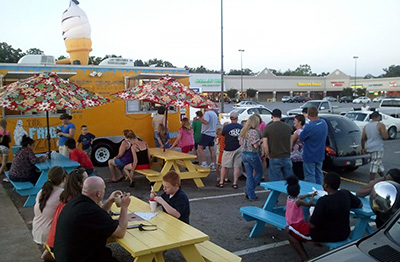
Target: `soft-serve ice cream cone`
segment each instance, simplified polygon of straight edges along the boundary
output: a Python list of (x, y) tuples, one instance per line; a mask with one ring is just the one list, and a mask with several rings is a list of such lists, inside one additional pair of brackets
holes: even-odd
[(78, 2), (76, 1), (71, 1), (68, 9), (63, 13), (62, 20), (63, 35), (67, 51), (70, 55), (70, 60), (71, 64), (77, 63), (73, 61), (79, 61), (81, 65), (87, 65), (89, 58), (89, 52), (92, 51), (91, 45), (92, 45), (90, 36), (91, 30), (89, 22), (87, 17), (84, 11), (77, 6)]

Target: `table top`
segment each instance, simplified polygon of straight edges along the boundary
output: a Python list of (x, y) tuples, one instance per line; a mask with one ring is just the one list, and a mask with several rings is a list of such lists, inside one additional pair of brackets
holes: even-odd
[[(287, 194), (287, 188), (286, 190), (287, 185), (285, 180), (279, 180), (281, 181), (265, 182), (261, 183), (260, 185), (266, 189), (272, 190)], [(313, 187), (314, 188), (318, 190), (323, 190), (322, 185), (317, 184), (304, 181), (299, 181), (300, 189), (300, 195), (305, 195), (310, 193), (314, 191)], [(369, 198), (365, 198), (359, 197), (359, 198), (363, 204), (363, 208), (353, 209), (351, 210), (355, 213), (366, 216), (371, 216), (375, 215), (372, 210), (369, 203)], [(317, 195), (314, 198), (316, 202), (321, 196)]]
[[(34, 165), (40, 170), (46, 170), (51, 168), (55, 166), (68, 167), (77, 167), (81, 165), (78, 162), (71, 160), (63, 155), (59, 153), (52, 153), (51, 158), (52, 159), (48, 159), (45, 161)], [(44, 154), (39, 154), (42, 155)]]
[[(116, 241), (135, 257), (153, 253), (161, 252), (166, 250), (199, 243), (209, 240), (209, 236), (197, 229), (177, 219), (161, 210), (157, 210), (158, 215), (147, 221), (129, 221), (127, 225), (141, 224), (149, 224), (158, 226), (156, 231), (139, 231), (139, 229), (128, 229), (123, 239), (115, 239)], [(131, 196), (131, 202), (128, 208), (128, 213), (135, 212), (151, 212), (149, 204), (135, 197)], [(114, 205), (112, 207), (112, 212), (119, 212), (119, 208)]]
[(149, 148), (149, 151), (150, 155), (151, 155), (158, 158), (163, 159), (167, 161), (193, 159), (198, 158), (194, 155), (180, 152), (174, 150), (166, 149), (164, 153), (164, 149), (160, 148)]

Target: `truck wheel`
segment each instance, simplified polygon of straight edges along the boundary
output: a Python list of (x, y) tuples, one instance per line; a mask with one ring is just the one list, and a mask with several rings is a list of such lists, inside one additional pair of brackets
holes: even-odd
[(92, 161), (95, 166), (107, 166), (108, 164), (108, 160), (111, 159), (112, 153), (112, 147), (108, 144), (103, 142), (95, 145), (92, 151)]
[(390, 140), (394, 140), (397, 136), (397, 131), (396, 127), (392, 126), (394, 127), (390, 127), (388, 131), (388, 135)]

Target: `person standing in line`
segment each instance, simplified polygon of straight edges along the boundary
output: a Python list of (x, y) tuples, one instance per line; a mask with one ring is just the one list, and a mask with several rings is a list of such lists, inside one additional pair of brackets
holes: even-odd
[(264, 128), (263, 137), (263, 146), (266, 157), (270, 159), (269, 162), (269, 171), (270, 181), (275, 181), (280, 180), (281, 173), (285, 179), (293, 174), (292, 166), (292, 162), (290, 158), (290, 149), (291, 137), (293, 130), (291, 126), (281, 121), (281, 110), (275, 108), (272, 112), (272, 123), (268, 125)]
[(382, 159), (384, 154), (384, 149), (383, 140), (388, 140), (388, 134), (385, 126), (381, 121), (381, 115), (375, 111), (370, 115), (371, 121), (363, 129), (362, 138), (361, 142), (362, 150), (364, 154), (369, 153), (371, 154), (370, 181), (374, 180), (377, 173), (382, 177), (383, 175), (384, 168), (382, 163)]
[[(158, 108), (157, 114), (154, 115), (152, 120), (153, 134), (153, 135), (156, 145), (158, 142), (157, 136), (159, 125), (162, 124), (165, 126), (165, 120), (164, 115), (165, 111), (165, 107), (161, 106)], [(167, 126), (168, 128), (168, 125)]]
[(365, 103), (363, 103), (361, 107), (361, 111), (364, 112), (370, 111), (370, 107)]
[(68, 149), (65, 145), (65, 141), (66, 142), (68, 138), (74, 138), (75, 132), (76, 129), (74, 124), (70, 121), (72, 118), (72, 116), (66, 113), (64, 113), (60, 116), (60, 120), (62, 120), (62, 124), (60, 130), (56, 133), (59, 138), (59, 153), (67, 157), (68, 158), (69, 157), (69, 153)]
[(238, 113), (235, 111), (230, 114), (231, 123), (224, 126), (221, 133), (225, 138), (225, 145), (222, 156), (221, 164), (222, 168), (221, 171), (219, 187), (222, 188), (224, 185), (224, 178), (228, 177), (229, 169), (233, 167), (234, 171), (233, 173), (234, 177), (233, 181), (232, 188), (237, 189), (238, 187), (237, 182), (240, 175), (240, 170), (242, 162), (242, 152), (241, 147), (238, 140), (241, 130), (244, 127), (238, 123)]
[(215, 171), (216, 169), (215, 159), (214, 146), (214, 140), (216, 136), (215, 132), (218, 121), (218, 115), (213, 111), (211, 106), (207, 106), (204, 116), (200, 118), (198, 116), (197, 118), (202, 124), (201, 138), (199, 144), (198, 148), (199, 154), (199, 161), (201, 162), (201, 166), (207, 167), (207, 162), (205, 156), (204, 150), (208, 145), (210, 153), (210, 163), (209, 168), (210, 166), (211, 171)]
[(246, 197), (251, 201), (254, 201), (258, 199), (255, 193), (255, 189), (260, 181), (263, 174), (263, 170), (261, 161), (259, 153), (259, 149), (261, 145), (261, 141), (258, 128), (259, 122), (259, 118), (255, 115), (249, 116), (249, 118), (245, 126), (241, 130), (239, 138), (239, 142), (242, 147), (242, 160), (246, 170), (247, 174), (245, 193)]
[(305, 125), (303, 130), (298, 137), (304, 142), (303, 153), (302, 155), (303, 159), (303, 166), (305, 181), (320, 184), (322, 184), (323, 180), (323, 174), (322, 169), (323, 161), (325, 157), (325, 149), (326, 141), (328, 134), (328, 127), (326, 122), (318, 117), (318, 109), (314, 106), (308, 107), (308, 117), (311, 121)]
[[(261, 179), (261, 181), (265, 181), (265, 173), (268, 167), (265, 155), (265, 151), (264, 153), (263, 148), (261, 145), (260, 149), (262, 149), (258, 152), (260, 152), (260, 157), (262, 162), (263, 170), (263, 175)], [(260, 115), (261, 114), (256, 113), (255, 114), (259, 119), (260, 123), (257, 128), (260, 132), (260, 138), (262, 138), (262, 134), (265, 127), (266, 127), (266, 123), (265, 123)]]
[(81, 131), (82, 133), (79, 137), (77, 143), (77, 148), (79, 145), (79, 143), (82, 143), (82, 149), (90, 158), (91, 156), (93, 140), (95, 139), (95, 135), (92, 135), (94, 134), (88, 132), (88, 128), (86, 125), (82, 125), (81, 127)]
[(193, 162), (194, 164), (198, 164), (199, 162), (198, 145), (200, 141), (201, 137), (201, 135), (202, 123), (197, 119), (203, 117), (203, 115), (202, 111), (197, 111), (196, 113), (196, 117), (193, 118), (192, 127), (195, 144), (194, 147), (194, 155), (198, 156), (196, 157), (198, 158), (194, 161)]
[(294, 126), (296, 130), (292, 136), (291, 139), (291, 156), (293, 168), (293, 172), (299, 180), (304, 180), (303, 163), (303, 161), (302, 156), (304, 143), (299, 138), (299, 134), (303, 131), (303, 127), (305, 123), (305, 116), (300, 114), (295, 116), (294, 121)]

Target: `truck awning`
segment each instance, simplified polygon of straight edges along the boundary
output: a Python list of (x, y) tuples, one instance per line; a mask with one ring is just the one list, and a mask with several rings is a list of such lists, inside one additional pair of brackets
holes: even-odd
[[(2, 77), (8, 80), (6, 81), (15, 80), (19, 80), (28, 78), (32, 76), (36, 73), (40, 73), (42, 72), (18, 71), (9, 71)], [(56, 72), (58, 76), (64, 79), (67, 79), (77, 74), (76, 72)]]
[(129, 79), (158, 79), (162, 77), (169, 76), (178, 79), (184, 78), (188, 78), (189, 76), (190, 75), (172, 74), (163, 74), (145, 73), (141, 73), (136, 75), (127, 77)]

